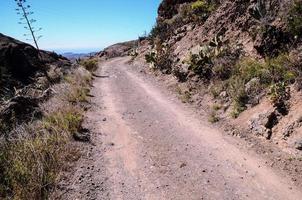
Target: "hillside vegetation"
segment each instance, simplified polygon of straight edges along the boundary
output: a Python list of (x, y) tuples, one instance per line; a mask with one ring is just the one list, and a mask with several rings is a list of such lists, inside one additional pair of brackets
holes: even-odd
[(75, 141), (90, 142), (90, 134), (81, 126), (84, 112), (88, 105), (88, 95), (92, 78), (91, 72), (97, 68), (97, 60), (83, 60), (79, 64), (72, 64), (65, 58), (54, 53), (43, 51), (39, 51), (30, 45), (16, 40), (7, 36), (0, 34), (0, 132), (0, 199), (48, 199), (50, 192), (54, 190), (62, 172), (68, 169), (72, 163), (82, 156)]
[(222, 122), (228, 122), (232, 129), (240, 129), (240, 133), (248, 137), (252, 135), (259, 136), (273, 141), (283, 148), (302, 149), (301, 110), (302, 101), (301, 97), (302, 43), (302, 1), (296, 0), (277, 0), (263, 1), (237, 0), (233, 1), (205, 0), (164, 0), (159, 7), (157, 22), (146, 40), (140, 41), (133, 56), (134, 63), (139, 64), (145, 63), (156, 75), (159, 71), (165, 79), (175, 79), (175, 89), (184, 102), (193, 102), (198, 106), (206, 107), (209, 114), (209, 121), (213, 123)]

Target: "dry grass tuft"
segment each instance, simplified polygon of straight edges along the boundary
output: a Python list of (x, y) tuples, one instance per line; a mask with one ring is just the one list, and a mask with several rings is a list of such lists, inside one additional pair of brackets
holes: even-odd
[[(52, 190), (58, 180), (58, 177), (61, 171), (64, 170), (69, 163), (76, 160), (80, 157), (80, 153), (76, 146), (71, 144), (73, 134), (79, 131), (83, 118), (83, 110), (77, 103), (86, 100), (86, 96), (91, 81), (91, 77), (87, 71), (81, 69), (74, 72), (66, 77), (64, 83), (61, 83), (65, 88), (64, 92), (58, 93), (49, 101), (53, 101), (51, 104), (59, 103), (60, 105), (54, 106), (55, 110), (45, 112), (43, 118), (32, 123), (21, 125), (11, 132), (12, 138), (0, 139), (0, 199), (47, 199), (49, 194)], [(74, 102), (70, 103), (71, 97), (74, 97)]]
[(98, 60), (93, 58), (89, 58), (91, 59), (85, 59), (80, 61), (79, 64), (83, 66), (86, 69), (91, 72), (95, 71), (98, 67)]

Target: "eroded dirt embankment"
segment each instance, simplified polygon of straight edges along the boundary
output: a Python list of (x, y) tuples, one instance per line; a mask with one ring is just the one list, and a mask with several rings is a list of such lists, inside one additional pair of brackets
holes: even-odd
[(207, 122), (207, 117), (200, 117), (188, 107), (183, 104), (165, 88), (156, 83), (154, 79), (136, 71), (126, 63), (127, 59), (121, 58), (101, 63), (98, 73), (103, 78), (95, 79), (92, 99), (93, 107), (87, 114), (87, 127), (93, 131), (93, 145), (87, 152), (87, 157), (82, 159), (78, 164), (76, 171), (65, 184), (66, 188), (62, 192), (61, 199), (299, 199), (302, 195), (300, 189), (293, 184), (284, 173), (274, 171), (268, 166), (266, 161), (247, 149), (242, 141), (226, 136)]

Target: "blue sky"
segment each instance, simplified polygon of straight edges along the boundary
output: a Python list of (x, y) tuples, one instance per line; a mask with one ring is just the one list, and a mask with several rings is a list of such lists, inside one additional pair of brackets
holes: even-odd
[[(32, 10), (35, 12), (33, 16), (37, 20), (36, 27), (43, 27), (41, 33), (43, 36), (39, 42), (41, 48), (49, 50), (54, 50), (58, 52), (70, 51), (77, 52), (87, 52), (99, 50), (111, 44), (132, 39), (136, 39), (139, 35), (143, 35), (145, 31), (149, 32), (152, 27), (155, 23), (158, 6), (162, 0), (27, 0), (32, 6)], [(16, 14), (15, 7), (15, 0), (0, 0), (0, 32), (26, 42), (26, 38), (22, 35), (27, 32), (22, 25), (18, 24), (18, 19), (21, 17)]]

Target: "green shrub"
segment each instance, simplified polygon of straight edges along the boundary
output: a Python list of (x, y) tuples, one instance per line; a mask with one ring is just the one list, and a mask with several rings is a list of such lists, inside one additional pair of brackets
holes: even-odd
[(219, 121), (220, 120), (219, 117), (218, 117), (216, 112), (214, 110), (210, 115), (208, 121), (211, 123), (215, 123)]
[(271, 84), (272, 82), (285, 81), (289, 82), (295, 79), (296, 75), (293, 69), (291, 69), (291, 61), (288, 55), (284, 54), (282, 54), (277, 57), (273, 58), (269, 58), (264, 61), (266, 62), (260, 62), (252, 58), (244, 58), (242, 59), (238, 62), (234, 71), (234, 75), (240, 77), (245, 80), (246, 83), (252, 79), (253, 78), (259, 78), (261, 83), (267, 85)]
[[(232, 114), (233, 117), (238, 117), (239, 114), (246, 109), (246, 104), (250, 101), (255, 102), (257, 101), (253, 101), (261, 91), (271, 85), (269, 94), (274, 105), (281, 104), (288, 98), (288, 94), (285, 85), (286, 85), (294, 81), (296, 77), (296, 74), (292, 66), (291, 60), (288, 55), (282, 54), (274, 58), (269, 58), (262, 62), (256, 60), (252, 58), (244, 58), (238, 61), (238, 62), (234, 69), (233, 73), (231, 77), (228, 81), (228, 92), (232, 99), (234, 107)], [(249, 83), (249, 87), (247, 87), (247, 83)], [(256, 80), (252, 83), (251, 80)]]
[(232, 116), (236, 118), (238, 117), (240, 113), (244, 111), (246, 108), (246, 104), (248, 100), (248, 96), (245, 90), (245, 84), (244, 80), (238, 77), (235, 78), (230, 80), (228, 84), (229, 85), (228, 92), (230, 95), (232, 99), (233, 103), (233, 109)]
[(231, 76), (233, 68), (231, 61), (229, 60), (226, 62), (219, 60), (215, 60), (214, 63), (214, 67), (213, 65), (212, 72), (214, 77), (219, 79), (222, 80), (227, 80)]
[[(193, 71), (196, 74), (200, 76), (200, 78), (206, 79), (210, 79), (215, 72), (214, 69), (214, 61), (222, 56), (227, 53), (226, 52), (228, 47), (228, 45), (224, 44), (221, 36), (215, 36), (209, 43), (208, 45), (204, 45), (198, 48), (199, 52), (195, 54), (190, 53), (189, 58), (185, 61), (189, 66), (189, 70)], [(221, 69), (217, 69), (217, 74), (219, 70), (223, 70)]]
[(214, 85), (210, 87), (210, 91), (212, 95), (214, 98), (218, 98), (221, 93), (221, 92), (225, 91), (226, 87), (226, 84), (223, 82), (219, 82)]
[(219, 104), (214, 104), (213, 107), (212, 107), (214, 111), (216, 111), (220, 110), (222, 106)]
[(290, 32), (294, 35), (298, 37), (302, 37), (302, 1), (298, 0), (295, 0), (289, 12), (289, 16), (287, 22), (288, 20), (288, 28)]
[(91, 72), (96, 70), (98, 67), (98, 61), (95, 59), (84, 59), (86, 60), (82, 60), (80, 61), (80, 65), (81, 65), (86, 69)]
[(172, 52), (171, 48), (163, 45), (161, 40), (157, 39), (156, 38), (154, 48), (152, 51), (145, 55), (145, 59), (147, 63), (149, 63), (151, 68), (153, 69), (157, 69), (164, 73), (168, 74), (172, 73), (172, 63), (173, 65), (172, 56), (173, 52)]
[(266, 64), (269, 69), (271, 77), (272, 77), (274, 82), (282, 81), (289, 82), (293, 81), (296, 77), (296, 74), (292, 66), (291, 60), (289, 56), (286, 54), (282, 54), (277, 57), (270, 59), (267, 60)]
[(156, 62), (156, 52), (154, 51), (152, 51), (150, 52), (145, 55), (145, 59), (147, 63), (151, 64)]
[(246, 107), (243, 107), (237, 104), (236, 103), (233, 107), (233, 109), (231, 113), (231, 117), (236, 118), (238, 118), (241, 113), (246, 110)]
[(283, 103), (288, 100), (290, 96), (290, 93), (289, 88), (285, 82), (279, 82), (271, 85), (269, 93), (270, 97), (271, 100), (274, 105), (277, 106), (281, 104), (285, 104)]
[(270, 79), (269, 73), (266, 68), (264, 63), (259, 62), (252, 58), (243, 58), (237, 63), (235, 71), (235, 76), (241, 77), (244, 81), (246, 83), (253, 78), (257, 77), (261, 79), (261, 81), (265, 82), (269, 82), (272, 80), (267, 80), (265, 79)]
[(191, 54), (187, 62), (189, 65), (189, 70), (194, 72), (196, 74), (201, 78), (206, 79), (210, 79), (212, 72), (212, 68), (213, 66), (212, 61), (210, 55), (201, 53), (199, 54)]
[(199, 16), (204, 20), (208, 17), (211, 12), (215, 10), (216, 4), (209, 2), (205, 0), (197, 0), (196, 2), (192, 3), (191, 8), (193, 11), (193, 13)]

